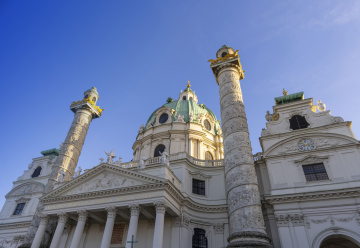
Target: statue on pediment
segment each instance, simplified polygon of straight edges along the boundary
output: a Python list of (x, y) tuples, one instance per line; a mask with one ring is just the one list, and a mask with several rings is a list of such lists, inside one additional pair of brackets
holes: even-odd
[(107, 163), (113, 164), (113, 159), (116, 157), (114, 151), (113, 153), (113, 148), (110, 153), (105, 152), (107, 156)]
[(138, 166), (138, 169), (145, 169), (145, 163), (146, 157), (142, 156), (140, 159)]
[(65, 169), (62, 169), (59, 174), (60, 174), (58, 178), (58, 182), (64, 182), (66, 174), (64, 170)]
[(72, 177), (75, 178), (79, 177), (82, 171), (82, 170), (81, 166), (79, 166), (77, 171), (76, 171), (74, 176)]

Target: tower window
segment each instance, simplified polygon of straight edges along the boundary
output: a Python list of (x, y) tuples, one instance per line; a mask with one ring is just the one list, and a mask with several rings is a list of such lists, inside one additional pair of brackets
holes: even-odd
[(92, 100), (93, 101), (95, 102), (96, 101), (96, 97), (93, 97)]
[(36, 168), (33, 173), (31, 177), (34, 178), (34, 177), (38, 177), (40, 174), (42, 169), (40, 165), (39, 167)]
[(307, 181), (314, 181), (327, 180), (329, 179), (325, 168), (323, 163), (318, 163), (320, 164), (305, 165), (303, 166), (303, 170)]
[(85, 95), (84, 99), (85, 97), (87, 99), (89, 96), (90, 95)]
[(161, 115), (159, 119), (159, 123), (163, 124), (164, 123), (168, 120), (168, 114), (165, 113)]
[(205, 128), (209, 131), (211, 131), (211, 125), (209, 121), (207, 120), (205, 120), (204, 123)]
[(165, 148), (165, 146), (163, 145), (158, 145), (155, 149), (154, 153), (154, 157), (158, 157), (161, 156), (160, 151), (161, 153), (164, 152)]
[(206, 248), (208, 247), (207, 243), (207, 239), (205, 235), (205, 230), (197, 228), (194, 228), (194, 234), (192, 240), (192, 248)]
[(200, 180), (196, 179), (193, 178), (193, 183), (192, 187), (193, 185), (192, 193), (199, 195), (205, 195), (205, 181)]
[(310, 124), (307, 122), (305, 117), (303, 116), (297, 115), (293, 115), (290, 120), (290, 128), (294, 130), (305, 128), (307, 128)]
[(186, 96), (183, 96), (182, 100), (186, 100)]
[(226, 51), (225, 53), (224, 51), (221, 56), (224, 57), (227, 55)]
[(17, 204), (17, 205), (13, 214), (14, 215), (20, 215), (22, 212), (25, 206), (25, 203), (21, 203)]

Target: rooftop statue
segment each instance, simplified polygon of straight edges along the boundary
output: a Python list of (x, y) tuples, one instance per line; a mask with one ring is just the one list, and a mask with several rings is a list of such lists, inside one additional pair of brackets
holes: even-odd
[(163, 165), (165, 165), (169, 166), (169, 161), (168, 157), (169, 155), (166, 150), (166, 147), (163, 152), (159, 152), (160, 156), (161, 154), (161, 158), (160, 160)]
[(58, 182), (64, 182), (66, 173), (65, 172), (63, 168), (60, 172), (60, 174), (58, 178)]
[(288, 91), (285, 90), (285, 88), (283, 88), (283, 96), (289, 95)]
[(317, 103), (318, 103), (317, 106), (318, 110), (322, 112), (326, 110), (326, 105), (322, 102), (320, 101), (322, 100), (318, 100)]
[(107, 163), (113, 164), (113, 159), (116, 157), (114, 151), (113, 153), (113, 148), (110, 153), (105, 152), (107, 156)]
[(146, 157), (144, 156), (143, 155), (140, 159), (138, 166), (138, 169), (145, 169), (145, 163)]
[(82, 171), (82, 170), (81, 166), (79, 166), (77, 171), (76, 171), (74, 176), (72, 177), (75, 178), (79, 177)]

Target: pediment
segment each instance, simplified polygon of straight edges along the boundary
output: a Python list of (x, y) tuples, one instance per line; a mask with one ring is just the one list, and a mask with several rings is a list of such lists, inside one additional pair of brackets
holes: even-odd
[(318, 150), (320, 149), (336, 147), (349, 144), (358, 144), (359, 141), (351, 137), (343, 135), (338, 134), (320, 133), (308, 133), (310, 134), (299, 135), (280, 141), (272, 146), (264, 152), (264, 157), (276, 155), (284, 155), (298, 152), (302, 152), (301, 151), (298, 144), (301, 139), (306, 138), (310, 139), (314, 142), (315, 146), (314, 150)]
[(162, 183), (167, 182), (167, 180), (135, 171), (108, 164), (102, 164), (88, 171), (79, 177), (74, 179), (62, 186), (49, 193), (48, 195), (44, 196), (44, 199), (62, 196), (76, 195), (85, 193), (101, 191), (120, 188), (124, 188), (133, 187), (150, 184)]
[(16, 196), (21, 196), (30, 195), (35, 193), (44, 192), (45, 187), (46, 186), (41, 183), (37, 182), (28, 182), (18, 186), (13, 189), (5, 196), (6, 198)]

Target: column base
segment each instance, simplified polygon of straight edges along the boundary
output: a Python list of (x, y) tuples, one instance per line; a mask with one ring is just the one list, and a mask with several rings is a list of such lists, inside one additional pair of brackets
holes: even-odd
[(240, 232), (231, 234), (228, 239), (229, 244), (228, 244), (227, 248), (274, 248), (271, 244), (271, 239), (265, 234), (260, 232), (252, 231), (247, 231), (245, 232)]

